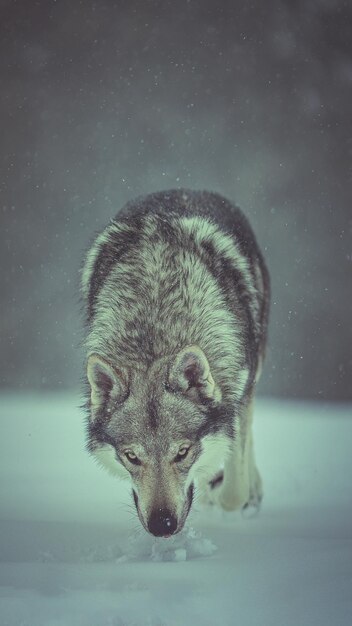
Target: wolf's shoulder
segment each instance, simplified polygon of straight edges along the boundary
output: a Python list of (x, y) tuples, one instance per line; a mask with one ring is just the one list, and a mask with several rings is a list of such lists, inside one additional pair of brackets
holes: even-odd
[(116, 222), (126, 218), (133, 222), (135, 218), (159, 216), (165, 219), (172, 219), (184, 217), (197, 217), (211, 220), (228, 231), (235, 229), (251, 230), (247, 219), (239, 207), (220, 194), (204, 190), (194, 190), (186, 189), (173, 189), (156, 192), (141, 196), (131, 201), (127, 202), (115, 216)]
[(240, 209), (230, 202), (224, 197), (218, 193), (212, 192), (205, 190), (194, 190), (183, 188), (179, 188), (155, 192), (145, 195), (140, 196), (126, 203), (116, 215), (115, 220), (124, 217), (129, 217), (133, 219), (134, 216), (158, 215), (169, 216), (174, 215), (184, 216), (201, 215), (205, 217), (219, 216), (223, 213), (225, 218), (229, 212), (236, 214), (241, 215)]
[(218, 234), (230, 235), (239, 245), (243, 254), (257, 257), (260, 253), (255, 236), (247, 218), (240, 208), (219, 193), (202, 190), (178, 189), (170, 189), (141, 196), (125, 204), (116, 215), (114, 219), (115, 224), (124, 223), (140, 232), (148, 227), (149, 222), (158, 223), (159, 230), (166, 232), (168, 225), (172, 226), (178, 225), (188, 230), (193, 221), (194, 229), (198, 230), (199, 235), (203, 231), (205, 237), (214, 238), (215, 234), (214, 228), (209, 230), (209, 225), (215, 226)]
[(146, 268), (162, 267), (164, 275), (170, 265), (170, 273), (176, 258), (182, 267), (185, 253), (197, 263), (201, 262), (203, 274), (211, 274), (226, 295), (235, 289), (255, 293), (258, 281), (268, 286), (269, 281), (262, 255), (251, 227), (246, 217), (237, 206), (218, 193), (183, 189), (173, 189), (145, 195), (129, 202), (121, 209), (97, 238), (87, 253), (82, 273), (82, 293), (88, 301), (91, 316), (98, 293), (118, 264), (129, 274), (132, 283), (143, 265), (144, 281), (147, 281)]

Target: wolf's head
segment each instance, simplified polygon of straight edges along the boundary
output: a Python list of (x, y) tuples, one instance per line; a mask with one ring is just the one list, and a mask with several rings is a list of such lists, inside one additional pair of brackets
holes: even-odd
[(172, 357), (157, 359), (150, 367), (128, 368), (117, 366), (96, 354), (89, 355), (87, 366), (87, 374), (90, 385), (89, 449), (107, 469), (117, 475), (129, 476), (132, 482), (134, 500), (140, 521), (146, 530), (156, 536), (168, 536), (181, 530), (191, 507), (196, 479), (209, 480), (214, 476), (230, 447), (233, 434), (233, 417), (222, 401), (221, 387), (214, 381), (207, 358), (199, 346), (188, 346)]

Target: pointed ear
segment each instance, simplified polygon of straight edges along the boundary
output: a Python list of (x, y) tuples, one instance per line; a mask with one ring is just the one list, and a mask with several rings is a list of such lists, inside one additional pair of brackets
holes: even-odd
[(192, 345), (181, 350), (176, 356), (170, 368), (168, 382), (171, 389), (182, 391), (191, 399), (197, 401), (204, 399), (212, 400), (216, 402), (221, 401), (221, 391), (213, 379), (208, 361), (203, 351), (196, 345)]
[(87, 364), (87, 375), (91, 390), (91, 406), (95, 409), (99, 408), (108, 398), (116, 402), (121, 402), (127, 397), (128, 391), (128, 385), (126, 373), (121, 370), (115, 368), (101, 357), (95, 354), (89, 356)]

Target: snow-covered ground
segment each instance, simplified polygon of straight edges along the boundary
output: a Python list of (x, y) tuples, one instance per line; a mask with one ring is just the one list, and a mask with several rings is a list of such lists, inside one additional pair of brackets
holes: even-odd
[[(83, 417), (76, 397), (65, 395), (4, 395), (0, 396), (0, 469), (1, 473), (0, 568), (0, 626), (234, 626), (339, 626), (352, 624), (352, 406), (258, 400), (255, 418), (255, 438), (258, 463), (264, 480), (265, 496), (260, 515), (251, 519), (210, 509), (194, 510), (190, 517), (188, 528), (175, 546), (167, 539), (155, 540), (145, 533), (136, 518), (128, 489), (97, 467), (84, 449)], [(169, 555), (164, 549), (171, 545)]]

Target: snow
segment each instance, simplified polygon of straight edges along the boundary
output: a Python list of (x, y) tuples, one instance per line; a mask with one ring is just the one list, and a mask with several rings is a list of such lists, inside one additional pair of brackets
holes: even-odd
[(0, 625), (5, 626), (206, 626), (240, 624), (244, 626), (345, 626), (352, 624), (352, 460), (350, 450), (352, 438), (352, 406), (258, 399), (255, 417), (255, 438), (258, 463), (264, 480), (265, 494), (261, 513), (248, 519), (243, 515), (204, 508), (196, 502), (183, 534), (169, 539), (155, 539), (144, 532), (136, 516), (127, 484), (118, 481), (96, 466), (84, 449), (84, 421), (77, 396), (64, 394), (28, 395), (1, 395), (0, 400), (1, 439), (0, 444), (1, 500), (0, 535)]

